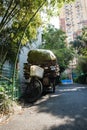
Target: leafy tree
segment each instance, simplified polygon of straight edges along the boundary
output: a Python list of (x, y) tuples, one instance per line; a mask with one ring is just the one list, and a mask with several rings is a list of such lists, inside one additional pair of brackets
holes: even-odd
[(81, 36), (77, 36), (75, 40), (70, 42), (70, 44), (74, 49), (75, 47), (75, 51), (76, 50), (78, 54), (81, 54), (83, 49), (85, 46), (85, 42), (83, 41)]
[(69, 63), (69, 62), (73, 57), (73, 51), (69, 48), (67, 47), (66, 38), (65, 32), (62, 31), (62, 30), (54, 28), (54, 27), (49, 25), (47, 29), (44, 33), (43, 35), (43, 39), (44, 43), (43, 41), (44, 45), (43, 43), (42, 48), (49, 49), (53, 51), (57, 57), (60, 68), (60, 73), (64, 71), (67, 67)]
[(83, 74), (87, 73), (87, 57), (85, 56), (81, 56), (80, 58), (79, 56), (78, 65), (78, 71), (81, 73), (85, 73)]
[[(21, 50), (17, 48), (19, 48), (19, 44), (21, 43), (22, 45), (27, 44), (25, 43), (32, 41), (30, 40), (36, 38), (37, 28), (41, 25), (42, 21), (41, 23), (40, 13), (38, 11), (39, 7), (40, 9), (40, 4), (42, 5), (44, 3), (40, 3), (43, 1), (38, 1), (36, 2), (30, 3), (33, 1), (27, 0), (29, 1), (24, 0), (26, 1), (9, 0), (11, 1), (5, 0), (0, 2), (0, 9), (4, 8), (3, 9), (3, 12), (0, 14), (2, 18), (0, 24), (0, 43), (1, 48), (0, 55), (2, 57), (0, 61), (1, 64), (3, 64), (6, 59), (11, 60), (12, 60), (13, 63), (15, 61), (18, 50)], [(29, 4), (26, 4), (26, 2), (29, 2)]]
[[(15, 61), (15, 67), (16, 69), (16, 65), (18, 58), (19, 53), (22, 45), (24, 45), (28, 42), (31, 42), (32, 39), (35, 39), (37, 33), (37, 29), (41, 24), (42, 23), (40, 15), (41, 8), (45, 6), (46, 10), (49, 15), (52, 15), (52, 11), (55, 9), (55, 5), (57, 7), (61, 7), (62, 5), (65, 1), (67, 2), (74, 1), (72, 0), (0, 0), (0, 36), (0, 67), (2, 66), (6, 59), (14, 63)], [(15, 75), (15, 70), (14, 68), (14, 72), (13, 81), (14, 81)], [(9, 102), (6, 99), (4, 98), (7, 103)], [(3, 107), (5, 111), (7, 110)], [(6, 106), (7, 108), (9, 107), (7, 106)], [(49, 8), (48, 6), (49, 4)], [(14, 86), (14, 82), (13, 83)], [(2, 102), (1, 103), (2, 105)]]
[(87, 64), (87, 27), (86, 27), (82, 29), (82, 35), (77, 37), (75, 41), (74, 39), (73, 43), (72, 41), (71, 44), (75, 49), (77, 51), (78, 57), (78, 63), (76, 69), (79, 76), (79, 78), (78, 78), (80, 82), (84, 83), (85, 81), (86, 83), (87, 70), (87, 66), (86, 68)]
[(77, 53), (83, 55), (87, 55), (87, 27), (86, 27), (82, 29), (82, 35), (81, 36), (77, 36), (75, 40), (70, 43), (72, 46), (73, 47), (77, 50)]
[(87, 57), (87, 27), (86, 27), (82, 29), (82, 38), (84, 45), (84, 47), (82, 51), (82, 55)]
[[(0, 30), (1, 34), (0, 35), (5, 31), (6, 33), (7, 29), (5, 28), (10, 28), (9, 35), (10, 35), (12, 40), (10, 41), (13, 45), (14, 42), (18, 44), (19, 41), (19, 43), (21, 42), (22, 44), (26, 44), (26, 43), (31, 41), (31, 39), (34, 39), (36, 37), (37, 29), (41, 24), (40, 9), (45, 6), (46, 7), (46, 11), (49, 12), (48, 9), (53, 11), (52, 9), (52, 7), (56, 5), (56, 7), (60, 6), (61, 5), (66, 1), (64, 0), (54, 0), (56, 1), (50, 0), (51, 1), (47, 0), (39, 0), (35, 1), (31, 0), (1, 0), (0, 3), (0, 17), (1, 15)], [(67, 0), (67, 2), (69, 2), (72, 0)], [(8, 36), (8, 31), (7, 34)], [(50, 6), (51, 8), (49, 8)]]
[[(53, 9), (51, 8), (54, 7), (60, 7), (62, 6), (64, 2), (69, 2), (74, 0), (56, 0), (36, 0), (38, 1), (30, 0), (1, 0), (0, 3), (0, 14), (1, 18), (0, 27), (0, 36), (1, 36), (3, 32), (7, 32), (6, 35), (6, 37), (8, 37), (10, 36), (9, 40), (10, 40), (9, 42), (12, 48), (10, 48), (12, 50), (13, 47), (14, 49), (14, 45), (15, 43), (16, 57), (13, 53), (15, 60), (15, 67), (16, 69), (16, 64), (18, 60), (18, 56), (20, 51), (21, 46), (29, 42), (36, 37), (37, 29), (41, 24), (41, 21), (40, 12), (43, 6), (46, 10), (48, 12)], [(1, 59), (0, 64), (2, 65), (7, 58), (7, 54), (10, 55), (9, 53), (9, 48), (5, 53), (3, 62)], [(7, 43), (7, 38), (4, 42), (5, 39), (3, 38), (0, 42), (4, 41), (3, 44)], [(7, 31), (9, 27), (9, 35)], [(9, 47), (10, 46), (6, 44), (5, 46)], [(48, 13), (49, 14), (51, 15), (51, 13)], [(15, 53), (13, 51), (11, 52)], [(4, 34), (2, 35), (4, 36)]]
[(39, 9), (43, 6), (47, 7), (45, 9), (48, 11), (46, 12), (50, 12), (50, 10), (54, 11), (51, 9), (55, 6), (58, 8), (62, 6), (64, 4), (62, 3), (73, 1), (75, 0), (39, 0), (35, 1), (31, 0), (1, 0), (0, 3), (0, 13), (1, 11), (0, 15), (2, 18), (0, 25), (1, 30), (7, 23), (11, 21), (11, 22), (16, 19), (16, 21), (18, 17), (20, 20), (21, 22), (21, 20), (24, 21), (24, 19), (28, 18), (28, 19), (32, 17), (32, 16), (36, 11), (36, 9), (38, 14)]

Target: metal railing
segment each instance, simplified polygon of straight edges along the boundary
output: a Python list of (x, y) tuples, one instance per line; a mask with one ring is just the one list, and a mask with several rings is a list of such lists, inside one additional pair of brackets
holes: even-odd
[(7, 67), (9, 66), (4, 66), (6, 67), (2, 67), (4, 68), (0, 70), (0, 86), (4, 88), (6, 94), (13, 100), (15, 100), (19, 98), (20, 94), (20, 89), (18, 77), (18, 71), (15, 72), (15, 79), (13, 82), (13, 72), (14, 68), (11, 66)]

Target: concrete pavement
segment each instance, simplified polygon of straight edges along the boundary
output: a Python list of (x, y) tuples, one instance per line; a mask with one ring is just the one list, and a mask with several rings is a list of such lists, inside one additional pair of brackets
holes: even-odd
[(38, 101), (33, 104), (26, 104), (24, 108), (24, 110), (21, 114), (17, 114), (11, 117), (9, 121), (6, 123), (0, 126), (0, 130), (87, 130), (87, 85), (73, 84), (71, 85), (66, 85), (56, 86), (56, 91), (53, 95), (52, 93), (48, 93), (47, 95), (41, 97)]

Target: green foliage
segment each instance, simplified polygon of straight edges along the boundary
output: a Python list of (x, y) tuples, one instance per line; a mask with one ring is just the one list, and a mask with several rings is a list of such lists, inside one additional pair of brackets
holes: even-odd
[(4, 92), (5, 91), (4, 87), (0, 86), (0, 92)]
[(49, 25), (47, 29), (47, 31), (46, 29), (43, 35), (43, 41), (44, 45), (43, 43), (42, 48), (48, 49), (52, 50), (57, 57), (60, 68), (60, 72), (63, 72), (67, 67), (69, 63), (69, 62), (73, 57), (73, 51), (72, 49), (67, 47), (67, 43), (65, 42), (66, 38), (65, 32), (64, 32), (61, 30), (57, 29), (52, 26)]
[(12, 109), (13, 105), (13, 102), (8, 96), (6, 93), (6, 91), (3, 86), (0, 86), (0, 114), (7, 114), (11, 112), (13, 112), (13, 107)]
[(70, 42), (71, 45), (74, 49), (75, 47), (75, 51), (76, 50), (78, 54), (82, 54), (83, 51), (85, 47), (85, 43), (82, 38), (82, 36), (77, 36), (77, 37), (74, 41)]
[(76, 82), (81, 83), (87, 83), (87, 56), (79, 56), (78, 61), (77, 68), (76, 66), (76, 71), (77, 77), (76, 78)]
[[(38, 8), (42, 3), (42, 1), (34, 1), (30, 0), (26, 1), (27, 0), (21, 1), (22, 0), (18, 1), (10, 0), (11, 1), (6, 0), (1, 2), (0, 3), (0, 10), (2, 7), (4, 11), (5, 12), (1, 14), (2, 20), (1, 18), (0, 27), (0, 67), (6, 61), (4, 60), (8, 60), (14, 63), (15, 62), (18, 50), (20, 44), (23, 45), (27, 44), (26, 43), (31, 41), (31, 40), (36, 38), (37, 30), (37, 28), (41, 25), (42, 21), (41, 20), (40, 13), (38, 12), (34, 15)], [(24, 4), (27, 2), (29, 4)], [(2, 10), (0, 11), (1, 13), (2, 11)], [(30, 22), (30, 24), (27, 23)]]
[(60, 68), (60, 72), (63, 72), (68, 66), (71, 59), (72, 61), (73, 57), (73, 51), (70, 49), (66, 47), (65, 48), (61, 48), (57, 50), (56, 49), (52, 51), (54, 52), (54, 53), (57, 57)]
[(85, 56), (80, 56), (78, 60), (78, 62), (77, 69), (79, 73), (85, 73), (83, 74), (87, 73), (87, 57)]
[(71, 41), (71, 44), (75, 49), (77, 53), (78, 55), (79, 53), (78, 58), (78, 63), (76, 68), (78, 76), (78, 81), (82, 83), (85, 83), (86, 82), (87, 70), (87, 27), (86, 27), (82, 29), (82, 35), (81, 36), (77, 36), (76, 41), (75, 39), (72, 43)]
[(84, 27), (82, 30), (82, 38), (85, 43), (85, 46), (87, 46), (87, 27)]
[(87, 56), (87, 27), (86, 27), (82, 29), (82, 35), (81, 36), (77, 36), (75, 40), (70, 43), (72, 46), (73, 47), (77, 50), (77, 53), (82, 55)]
[(81, 74), (83, 75), (79, 75), (76, 79), (76, 83), (87, 84), (87, 74)]
[(67, 79), (67, 74), (63, 72), (61, 75), (61, 79)]
[[(42, 7), (45, 7), (48, 14), (51, 15), (52, 15), (53, 7), (55, 7), (57, 8), (62, 6), (64, 2), (69, 2), (73, 0), (66, 0), (68, 1), (62, 0), (63, 1), (57, 0), (35, 0), (37, 1), (33, 0), (1, 0), (0, 3), (0, 15), (2, 19), (1, 18), (0, 27), (0, 37), (3, 37), (0, 40), (1, 46), (5, 47), (6, 51), (5, 49), (4, 61), (0, 61), (2, 65), (6, 58), (7, 59), (15, 61), (14, 60), (16, 59), (15, 54), (20, 52), (21, 45), (25, 45), (27, 42), (31, 42), (33, 38), (34, 39), (35, 39), (37, 34), (37, 29), (40, 25), (41, 27), (42, 22), (40, 14)], [(2, 57), (3, 52), (0, 54)], [(12, 58), (8, 57), (11, 56)], [(3, 60), (3, 57), (2, 58)]]
[[(23, 29), (27, 23), (32, 17), (35, 14), (36, 10), (38, 15), (40, 10), (43, 6), (43, 9), (45, 6), (46, 13), (49, 13), (47, 14), (52, 15), (53, 10), (55, 9), (55, 10), (62, 6), (64, 4), (62, 3), (73, 1), (73, 0), (49, 0), (51, 1), (47, 0), (39, 0), (35, 1), (31, 0), (11, 0), (7, 1), (9, 0), (3, 0), (5, 1), (0, 1), (0, 12), (2, 12), (1, 15), (2, 19), (0, 25), (0, 29), (1, 29), (10, 22), (10, 24), (16, 22), (16, 27), (21, 27), (21, 25), (23, 30), (25, 29)], [(35, 17), (38, 17), (36, 16), (35, 16), (34, 19), (34, 20), (38, 18), (36, 18)], [(32, 24), (34, 21), (32, 22), (31, 20)], [(38, 23), (37, 21), (36, 24)], [(39, 23), (40, 21), (39, 19)], [(40, 17), (39, 18), (40, 19)]]
[[(12, 42), (12, 32), (10, 31), (13, 31), (9, 28), (7, 28), (1, 32), (0, 35), (0, 42), (1, 40), (0, 45), (0, 62), (1, 64), (3, 59), (4, 59), (3, 63), (5, 60), (8, 60), (14, 63), (18, 48), (18, 43)], [(5, 55), (5, 59), (4, 57)]]
[[(45, 41), (45, 47), (49, 49), (53, 49), (58, 48), (56, 49), (61, 48), (67, 47), (66, 46), (65, 40), (66, 38), (65, 32), (61, 31), (63, 30), (59, 30), (55, 28), (53, 27), (55, 26), (51, 26), (49, 24), (47, 30), (44, 31), (43, 38), (44, 41), (43, 42)], [(59, 44), (58, 45), (58, 43), (59, 43)]]

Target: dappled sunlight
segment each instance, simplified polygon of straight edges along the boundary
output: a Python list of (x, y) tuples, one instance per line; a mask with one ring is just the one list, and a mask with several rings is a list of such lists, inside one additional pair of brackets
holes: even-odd
[(80, 117), (76, 118), (71, 118), (67, 116), (63, 117), (65, 118), (58, 118), (53, 121), (55, 122), (51, 122), (51, 124), (49, 128), (47, 124), (45, 127), (45, 124), (43, 130), (87, 130), (86, 127), (87, 129), (86, 125), (87, 119), (83, 118), (78, 118)]
[(87, 87), (75, 87), (73, 88), (68, 88), (57, 90), (60, 92), (73, 91), (82, 90), (83, 89), (87, 89)]
[(87, 110), (87, 107), (82, 108), (85, 110)]
[[(50, 115), (46, 116), (47, 117), (43, 116), (43, 119), (44, 121), (46, 117), (48, 119), (47, 123), (48, 121), (48, 125), (46, 124), (43, 125), (45, 126), (46, 125), (47, 128), (49, 125), (49, 123), (52, 128), (53, 125), (57, 126), (57, 128), (64, 125), (72, 125), (75, 121), (76, 120), (67, 116), (63, 117), (65, 118), (58, 117), (56, 118), (51, 116), (51, 117), (50, 119)], [(43, 129), (45, 130), (45, 128)], [(41, 120), (41, 122), (42, 122), (42, 121)], [(48, 129), (49, 129), (50, 128), (48, 128)], [(47, 130), (47, 129), (46, 128), (46, 130)]]
[[(80, 127), (81, 129), (82, 130), (87, 130), (83, 127), (87, 128), (87, 109), (87, 101), (86, 103), (87, 95), (87, 88), (84, 86), (81, 87), (80, 85), (66, 85), (68, 86), (63, 86), (57, 87), (56, 92), (54, 93), (51, 92), (47, 93), (44, 95), (29, 108), (28, 107), (28, 112), (31, 117), (31, 120), (32, 118), (35, 125), (36, 127), (39, 121), (39, 126), (41, 129), (42, 130), (79, 130)], [(33, 124), (32, 122), (31, 125)]]
[[(86, 90), (84, 94), (84, 96), (82, 91), (80, 91), (78, 90), (83, 90), (87, 88), (83, 87), (79, 87), (75, 86), (76, 87), (70, 87), (70, 90), (69, 87), (59, 87), (59, 88), (54, 94), (52, 93), (50, 94), (49, 92), (47, 95), (40, 97), (42, 98), (38, 100), (38, 101), (33, 104), (36, 112), (40, 115), (45, 116), (44, 118), (48, 117), (52, 119), (53, 120), (58, 123), (58, 120), (64, 124), (59, 123), (59, 125), (64, 125), (65, 122), (65, 125), (69, 124), (69, 126), (71, 122), (71, 124), (77, 120), (79, 118), (83, 117), (84, 112), (87, 112), (87, 103), (83, 100), (87, 98)], [(84, 121), (86, 121), (87, 117), (87, 115), (84, 115)], [(72, 99), (73, 96), (73, 101)], [(77, 92), (79, 91), (79, 93)], [(71, 93), (68, 93), (69, 92)], [(31, 109), (32, 111), (32, 108)]]
[(53, 94), (55, 95), (51, 95), (51, 97), (58, 97), (62, 95), (60, 94)]
[(34, 105), (40, 105), (41, 102), (41, 104), (49, 100), (51, 99), (49, 98), (56, 98), (62, 95), (60, 94), (56, 93), (58, 94), (49, 94), (41, 97), (38, 101), (33, 104)]

